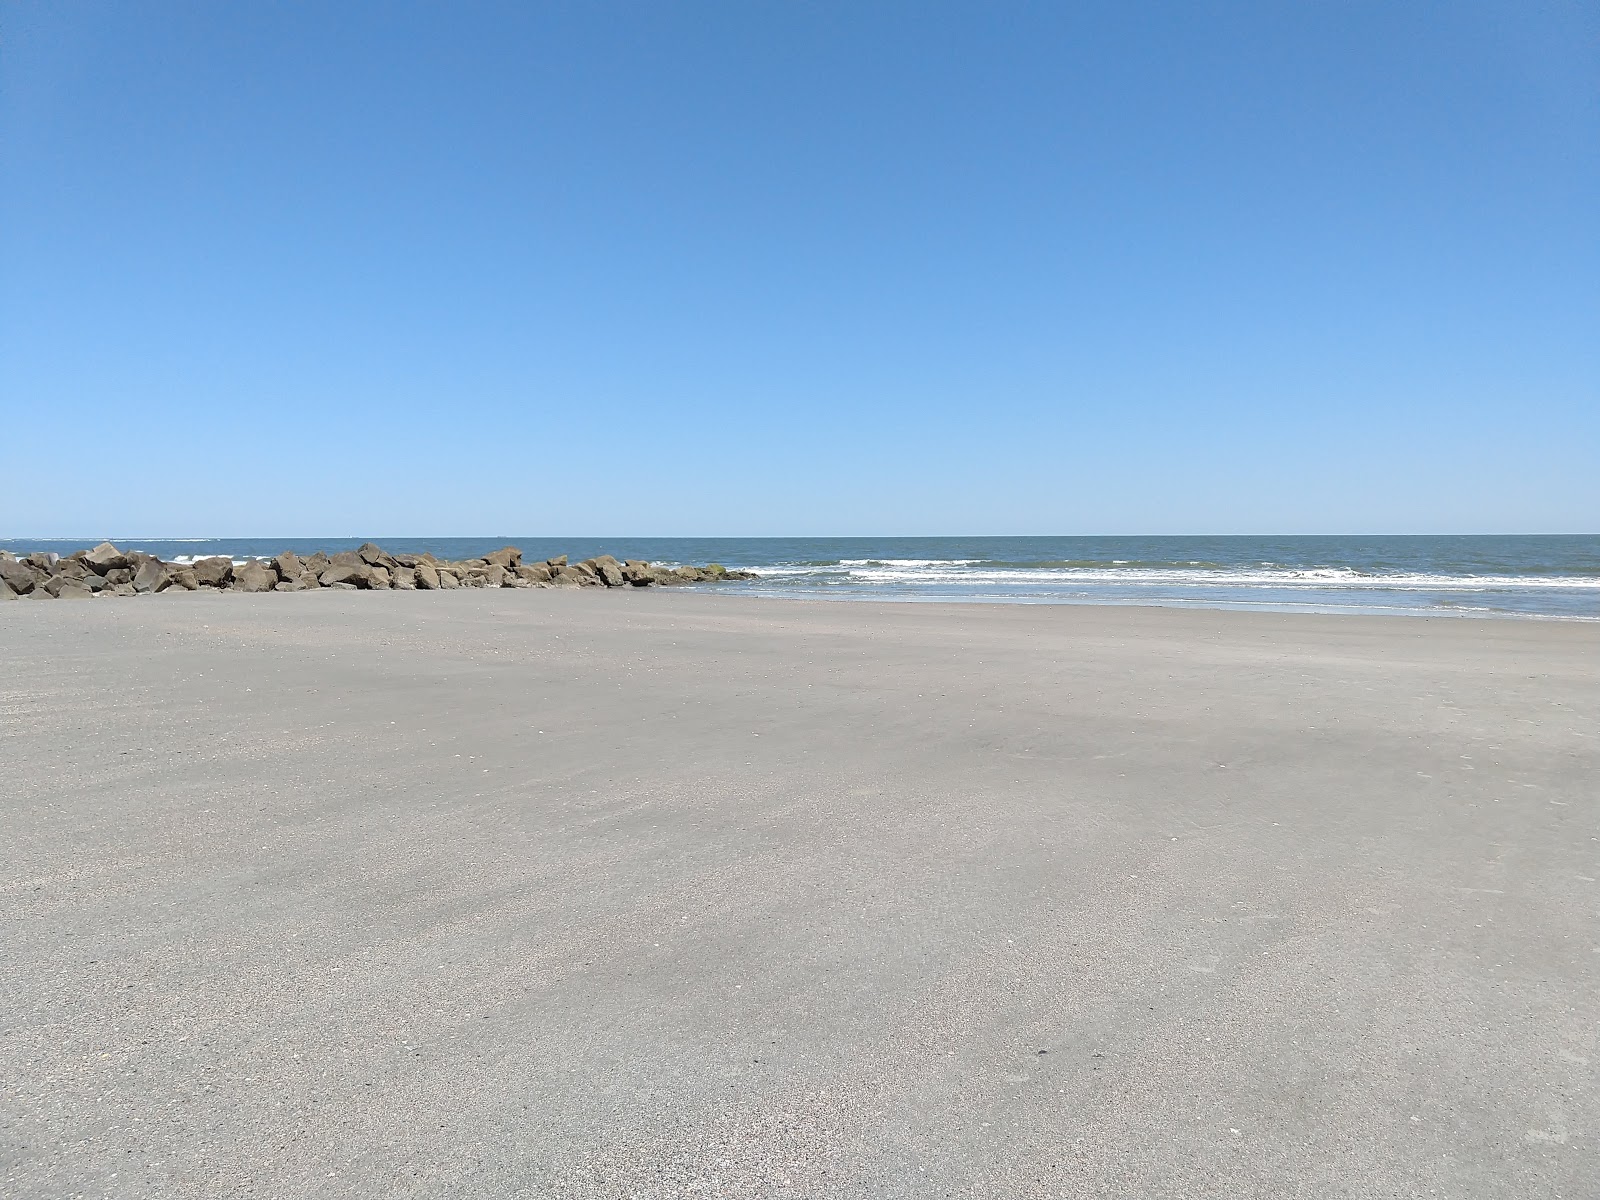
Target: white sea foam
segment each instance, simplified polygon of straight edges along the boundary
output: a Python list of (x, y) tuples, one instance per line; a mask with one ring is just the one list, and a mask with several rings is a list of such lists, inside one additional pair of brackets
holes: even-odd
[(972, 559), (840, 559), (838, 565), (848, 567), (902, 568), (909, 569), (932, 567), (952, 567), (977, 564), (985, 560)]
[(1472, 592), (1528, 590), (1575, 590), (1600, 594), (1600, 577), (1559, 575), (1484, 575), (1407, 572), (1367, 573), (1344, 567), (1215, 568), (1197, 565), (1178, 567), (1015, 567), (979, 565), (981, 560), (903, 560), (840, 560), (836, 565), (794, 564), (757, 565), (753, 568), (762, 578), (876, 585), (951, 585), (1019, 587), (1033, 589), (1055, 586), (1183, 587), (1188, 588)]

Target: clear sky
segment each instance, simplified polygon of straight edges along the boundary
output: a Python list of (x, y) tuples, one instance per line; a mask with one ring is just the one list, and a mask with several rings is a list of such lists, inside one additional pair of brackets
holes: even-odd
[(806, 534), (1600, 531), (1600, 5), (1544, 2), (974, 3), (783, 2), (579, 3), (13, 3), (0, 21), (0, 536), (146, 535)]

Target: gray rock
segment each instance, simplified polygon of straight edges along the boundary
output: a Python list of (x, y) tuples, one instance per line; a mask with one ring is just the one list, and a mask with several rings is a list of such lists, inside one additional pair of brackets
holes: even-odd
[(232, 590), (255, 593), (271, 591), (279, 581), (276, 571), (261, 561), (252, 559), (235, 568), (233, 574)]
[(498, 566), (507, 571), (515, 571), (521, 562), (522, 552), (518, 547), (508, 546), (484, 556), (484, 561), (489, 565)]
[(7, 584), (16, 595), (31, 593), (37, 582), (35, 572), (22, 562), (7, 558), (0, 561), (0, 580)]
[(273, 560), (273, 565), (282, 581), (296, 581), (305, 573), (306, 565), (294, 552), (285, 551), (276, 556)]
[(388, 570), (397, 565), (396, 560), (374, 543), (366, 542), (356, 552), (362, 561), (372, 566), (381, 567)]
[(322, 572), (320, 579), (322, 587), (332, 587), (339, 586), (365, 589), (371, 587), (372, 575), (372, 568), (365, 563), (359, 561), (353, 564), (335, 562)]
[(81, 559), (72, 558), (59, 559), (53, 566), (52, 575), (67, 579), (82, 580), (94, 573)]
[(483, 574), (483, 586), (497, 588), (505, 586), (509, 573), (505, 567), (497, 563), (493, 563), (488, 565)]
[(419, 561), (414, 568), (416, 588), (427, 590), (438, 590), (441, 586), (441, 577), (434, 565), (425, 561)]
[(564, 566), (557, 572), (552, 582), (559, 586), (575, 586), (584, 587), (603, 586), (598, 577), (591, 572), (582, 570), (580, 566)]
[(318, 576), (330, 565), (330, 559), (324, 552), (319, 551), (302, 561), (303, 570)]
[(550, 568), (553, 575), (562, 568), (568, 566), (568, 555), (562, 554), (548, 560), (546, 565)]
[(132, 568), (116, 568), (106, 572), (105, 577), (108, 583), (115, 585), (127, 583), (131, 583), (134, 573)]
[(55, 552), (40, 551), (32, 553), (22, 558), (23, 562), (47, 574), (51, 574), (60, 558)]
[(326, 588), (338, 590), (358, 590), (357, 584), (340, 580), (336, 580), (330, 583), (325, 582), (321, 585)]
[(82, 579), (57, 574), (51, 577), (43, 586), (46, 593), (59, 599), (68, 599), (91, 598), (94, 594)]
[[(369, 566), (369, 581), (368, 585), (369, 589), (388, 590), (392, 585), (392, 576), (388, 568), (374, 564)], [(399, 569), (397, 563), (395, 569)]]
[(547, 583), (551, 580), (552, 572), (547, 564), (540, 563), (536, 565), (521, 565), (516, 568), (516, 573), (519, 579), (529, 584), (535, 585)]
[(612, 555), (602, 555), (591, 561), (596, 574), (607, 587), (615, 587), (622, 586), (625, 581), (621, 565)]
[(192, 570), (198, 584), (202, 586), (221, 588), (227, 585), (233, 577), (233, 562), (228, 556), (214, 556), (198, 560), (192, 564)]
[(137, 592), (163, 592), (173, 585), (173, 573), (160, 558), (146, 558), (139, 566), (139, 570), (133, 572), (133, 589)]
[(6, 582), (0, 578), (0, 601), (19, 599), (21, 595), (16, 591)]
[(192, 567), (169, 564), (162, 564), (170, 571), (172, 583), (177, 590), (190, 591), (196, 591), (199, 586), (198, 578)]
[(110, 570), (129, 567), (131, 563), (127, 555), (110, 542), (103, 542), (87, 551), (83, 552), (82, 561), (97, 574), (104, 576)]
[(438, 574), (438, 578), (441, 588), (446, 590), (458, 588), (462, 585), (458, 576), (451, 572), (441, 570)]
[(392, 587), (398, 590), (417, 590), (416, 573), (414, 568), (398, 564), (392, 572)]
[(139, 594), (136, 588), (129, 582), (118, 582), (110, 586), (107, 590), (107, 594), (113, 594), (120, 597), (127, 596), (133, 596)]

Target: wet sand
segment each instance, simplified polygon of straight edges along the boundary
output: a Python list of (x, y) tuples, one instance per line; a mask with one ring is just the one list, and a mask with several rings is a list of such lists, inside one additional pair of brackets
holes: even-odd
[(1298, 616), (1127, 608), (833, 604), (660, 592), (465, 591), (182, 596), (0, 607), (0, 882), (6, 897), (0, 994), (0, 1188), (7, 1196), (1594, 1197), (1600, 1187), (1600, 627), (1549, 622)]

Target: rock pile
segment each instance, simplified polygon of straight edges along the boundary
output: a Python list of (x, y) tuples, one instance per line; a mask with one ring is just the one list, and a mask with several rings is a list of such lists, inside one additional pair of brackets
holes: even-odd
[(239, 564), (222, 555), (185, 564), (173, 563), (139, 551), (124, 551), (107, 542), (62, 558), (54, 553), (34, 553), (21, 558), (0, 550), (0, 600), (25, 596), (68, 599), (106, 595), (125, 596), (204, 588), (242, 592), (299, 591), (321, 588), (427, 590), (467, 587), (639, 587), (754, 579), (756, 575), (719, 566), (669, 568), (638, 560), (620, 561), (607, 554), (572, 564), (565, 555), (545, 561), (524, 564), (521, 550), (511, 545), (477, 559), (444, 562), (429, 554), (390, 554), (369, 541), (358, 549), (329, 555), (321, 552), (302, 558), (287, 550), (271, 559), (248, 559)]

